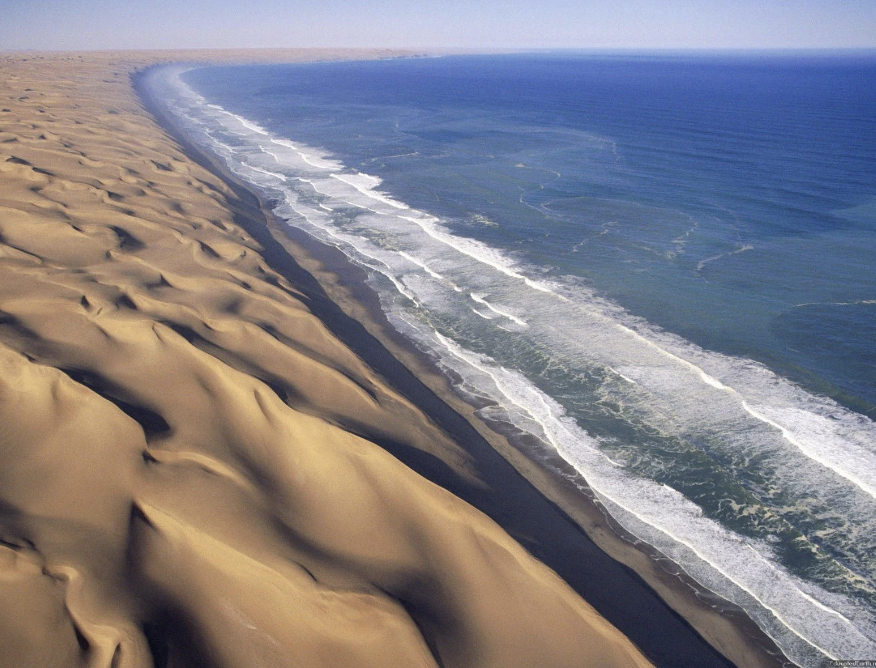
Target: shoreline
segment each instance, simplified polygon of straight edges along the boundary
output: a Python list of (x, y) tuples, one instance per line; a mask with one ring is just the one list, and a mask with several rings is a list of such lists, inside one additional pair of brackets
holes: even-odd
[[(675, 567), (655, 550), (624, 533), (586, 490), (586, 481), (554, 452), (523, 451), (474, 415), (474, 409), (457, 396), (429, 359), (391, 327), (381, 310), (375, 294), (363, 283), (364, 271), (351, 265), (341, 253), (278, 221), (252, 191), (213, 158), (191, 144), (144, 89), (145, 71), (136, 73), (133, 84), (145, 107), (191, 158), (224, 180), (256, 214), (242, 217), (239, 222), (264, 248), (267, 261), (307, 294), (316, 313), (336, 335), (391, 385), (412, 400), (434, 421), (473, 454), (479, 473), (495, 491), (495, 498), (463, 484), (450, 471), (413, 450), (382, 444), (384, 448), (410, 467), (486, 513), (558, 574), (660, 665), (727, 665), (725, 657), (740, 666), (791, 666), (772, 641), (741, 609), (702, 588), (682, 572), (673, 574), (662, 563)], [(674, 655), (672, 646), (686, 642), (703, 644), (707, 650), (696, 658)], [(532, 491), (525, 493), (526, 500), (518, 498), (523, 488), (531, 488), (552, 510), (531, 508)], [(549, 528), (536, 529), (535, 523), (520, 516), (542, 517), (555, 516)], [(654, 616), (667, 616), (660, 628), (644, 630), (637, 620), (646, 619), (654, 627)], [(587, 555), (594, 563), (584, 565), (573, 563), (575, 556)]]

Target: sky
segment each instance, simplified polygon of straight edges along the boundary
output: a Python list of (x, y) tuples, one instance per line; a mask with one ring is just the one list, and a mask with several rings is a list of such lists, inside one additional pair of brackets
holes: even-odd
[(0, 50), (38, 49), (43, 50), (145, 48), (334, 47), (666, 49), (829, 48), (876, 48), (876, 0), (368, 0), (0, 0)]

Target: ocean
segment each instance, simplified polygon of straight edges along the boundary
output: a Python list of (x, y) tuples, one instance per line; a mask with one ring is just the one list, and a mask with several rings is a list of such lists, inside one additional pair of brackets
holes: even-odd
[(153, 84), (187, 135), (258, 192), (281, 220), (340, 250), (365, 272), (391, 324), (444, 370), (457, 392), (522, 449), (554, 451), (581, 473), (606, 509), (625, 529), (679, 565), (702, 586), (741, 606), (798, 665), (819, 666), (826, 659), (876, 659), (876, 53), (649, 54), (559, 53), (454, 56), (356, 62), (164, 69)]

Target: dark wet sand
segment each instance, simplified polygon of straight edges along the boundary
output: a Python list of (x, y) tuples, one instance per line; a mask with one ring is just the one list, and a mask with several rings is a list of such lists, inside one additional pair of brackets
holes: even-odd
[(716, 666), (729, 664), (629, 568), (611, 559), (590, 538), (637, 568), (668, 601), (740, 665), (774, 665), (734, 616), (710, 614), (682, 584), (616, 536), (597, 508), (547, 468), (527, 458), (475, 420), (415, 353), (391, 336), (367, 292), (337, 258), (320, 267), (321, 250), (291, 241), (262, 211), (256, 197), (158, 125), (131, 87), (131, 75), (157, 62), (386, 57), (400, 53), (322, 51), (271, 52), (8, 54), (0, 56), (0, 475), (0, 666), (111, 668), (268, 665), (481, 668), (651, 665), (634, 645), (660, 666)]
[[(340, 252), (277, 220), (251, 191), (218, 162), (192, 145), (166, 114), (141, 75), (134, 85), (150, 111), (193, 159), (225, 180), (245, 207), (237, 221), (265, 247), (264, 258), (312, 300), (307, 303), (329, 329), (395, 389), (408, 398), (472, 455), (474, 468), (488, 487), (472, 486), (438, 458), (400, 443), (384, 442), (380, 444), (406, 465), (484, 512), (561, 577), (634, 643), (658, 666), (789, 666), (776, 645), (739, 608), (708, 593), (670, 564), (648, 545), (632, 545), (633, 538), (609, 518), (586, 490), (586, 482), (562, 458), (539, 447), (521, 450), (482, 423), (451, 391), (441, 373), (387, 322), (376, 295), (365, 283), (365, 274)], [(685, 618), (691, 618), (724, 653), (707, 643)], [(684, 617), (654, 592), (658, 586)], [(588, 532), (601, 538), (598, 547)], [(645, 572), (647, 582), (630, 564)]]

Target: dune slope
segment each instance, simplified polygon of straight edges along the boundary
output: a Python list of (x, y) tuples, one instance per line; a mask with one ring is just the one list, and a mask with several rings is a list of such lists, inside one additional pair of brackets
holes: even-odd
[(632, 644), (486, 516), (400, 463), (377, 444), (391, 442), (430, 452), (474, 485), (481, 484), (463, 449), (331, 335), (293, 286), (264, 262), (259, 245), (232, 219), (233, 192), (216, 177), (188, 159), (143, 110), (130, 87), (130, 74), (157, 57), (109, 54), (0, 56), (0, 576), (0, 666), (122, 668), (159, 666), (492, 667), (649, 666)]

